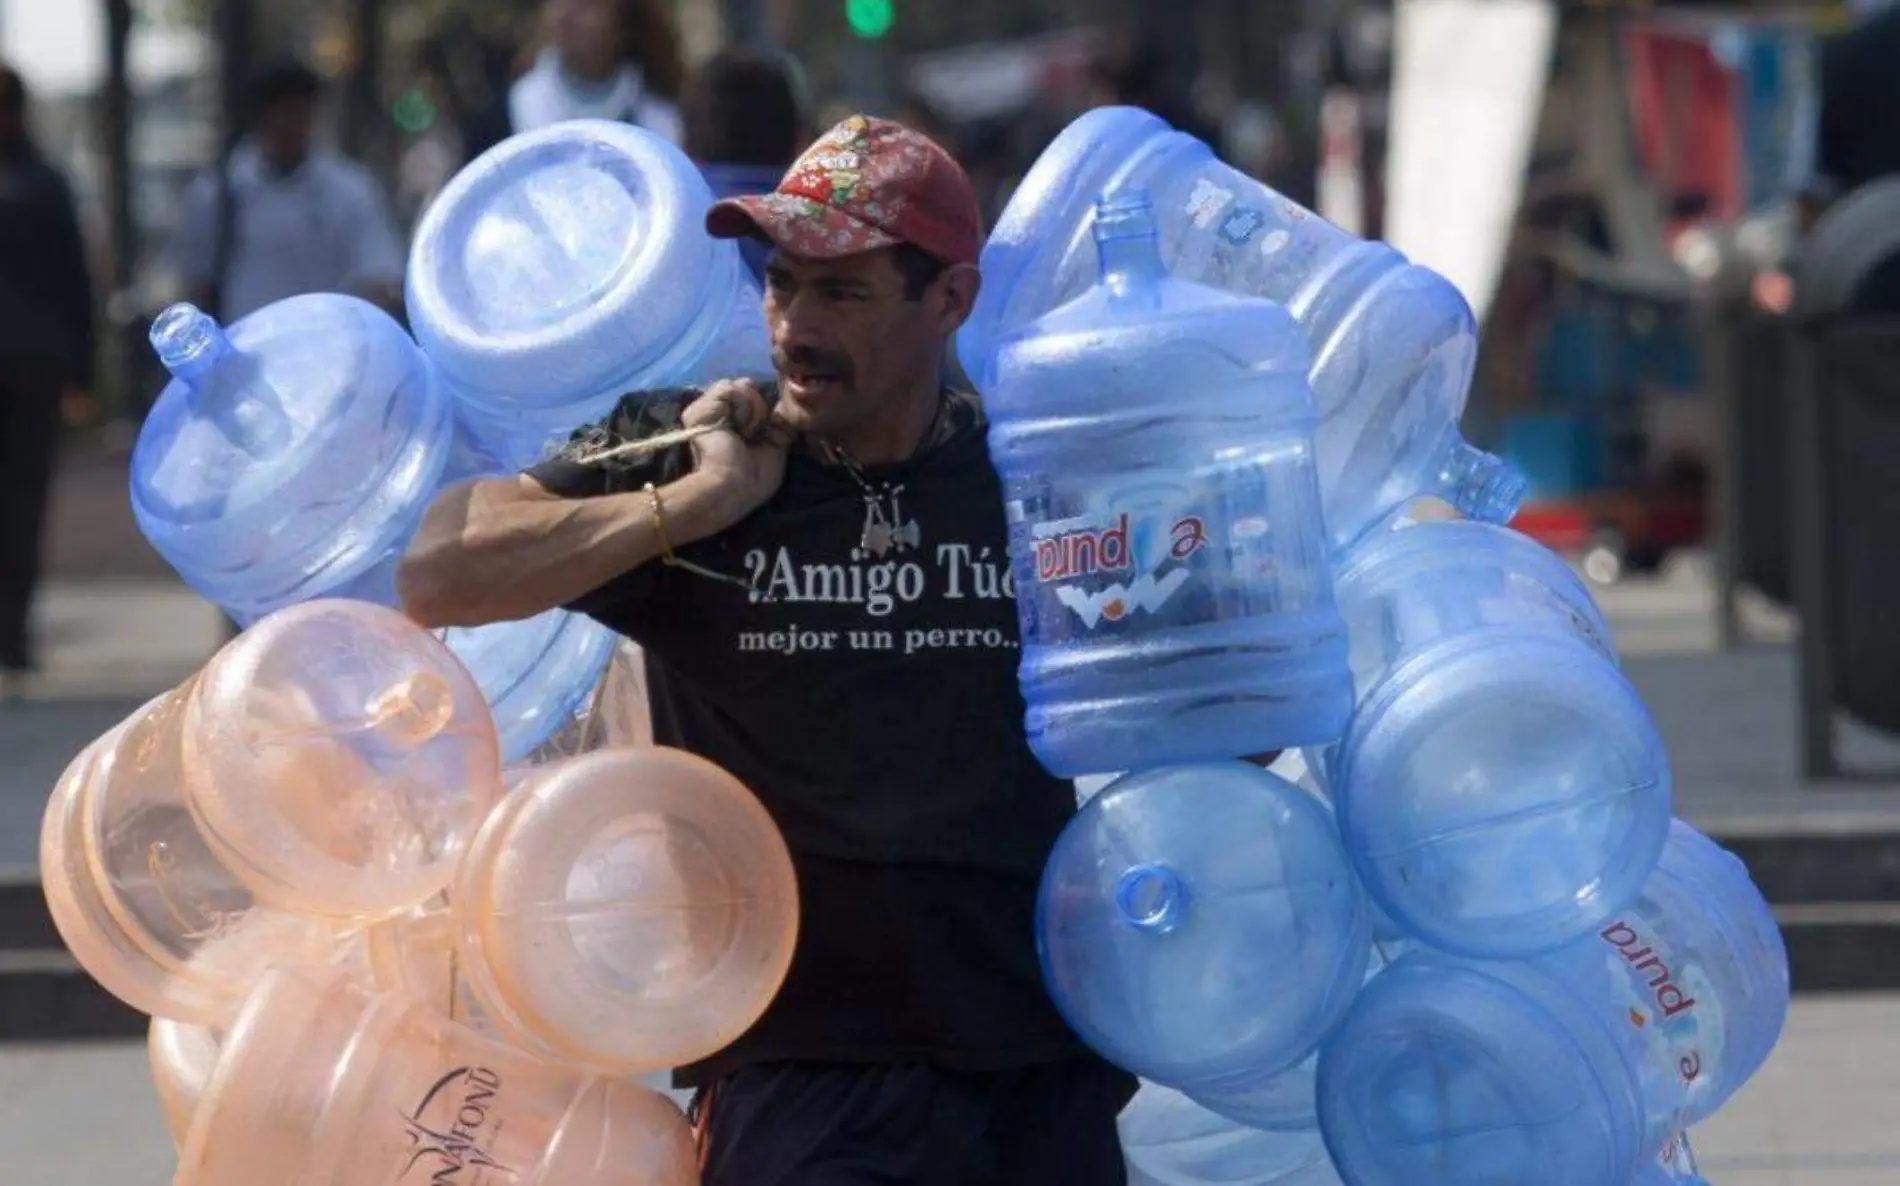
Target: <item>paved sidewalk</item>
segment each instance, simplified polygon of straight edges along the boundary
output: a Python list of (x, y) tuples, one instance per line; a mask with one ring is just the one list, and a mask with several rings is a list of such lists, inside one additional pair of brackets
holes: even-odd
[(214, 608), (177, 583), (123, 579), (110, 583), (56, 583), (42, 593), (39, 618), (46, 667), (26, 704), (0, 706), (0, 877), (35, 868), (40, 812), (59, 773), (81, 749), (152, 697), (188, 678), (215, 650), (221, 641), (222, 619)]
[(1900, 1178), (1900, 1016), (1900, 994), (1861, 997), (1801, 998), (1795, 1003), (1781, 1042), (1760, 1074), (1711, 1119), (1690, 1134), (1702, 1169), (1714, 1186), (1887, 1186)]
[(1886, 777), (1810, 784), (1799, 774), (1798, 669), (1794, 647), (1799, 626), (1788, 612), (1759, 599), (1745, 597), (1740, 607), (1747, 643), (1728, 653), (1717, 649), (1714, 587), (1708, 559), (1692, 552), (1655, 577), (1594, 591), (1624, 658), (1624, 670), (1641, 693), (1665, 741), (1676, 783), (1678, 813), (1697, 824), (1731, 834), (1841, 833), (1883, 828), (1900, 831), (1900, 741), (1841, 720), (1838, 747), (1846, 766)]
[[(1692, 1134), (1704, 1173), (1715, 1186), (1880, 1186), (1900, 1181), (1900, 1132), (1893, 1120), (1900, 1107), (1900, 994), (1864, 997), (1806, 998), (1796, 1001), (1783, 1039), (1765, 1069), (1719, 1113)], [(167, 1186), (176, 1162), (149, 1078), (143, 1044), (116, 1043), (88, 1046), (0, 1047), (0, 1157), (5, 1164), (4, 1186)]]

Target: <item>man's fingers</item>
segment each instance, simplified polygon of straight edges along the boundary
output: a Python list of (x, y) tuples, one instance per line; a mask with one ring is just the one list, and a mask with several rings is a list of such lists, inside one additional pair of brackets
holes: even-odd
[(680, 420), (685, 427), (696, 427), (722, 421), (735, 431), (743, 433), (752, 416), (743, 389), (735, 381), (723, 380), (711, 385), (687, 404)]
[(748, 444), (769, 443), (777, 447), (788, 447), (796, 435), (768, 405), (758, 385), (750, 379), (719, 381), (706, 388), (703, 394), (689, 404), (681, 420), (684, 427), (697, 427), (721, 422)]
[(760, 434), (761, 439), (776, 448), (789, 450), (797, 439), (797, 430), (778, 415), (772, 415), (767, 420)]

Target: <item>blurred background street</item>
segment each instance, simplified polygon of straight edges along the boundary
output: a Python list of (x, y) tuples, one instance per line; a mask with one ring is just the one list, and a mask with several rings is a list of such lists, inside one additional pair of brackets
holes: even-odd
[[(0, 508), (0, 520), (0, 627), (0, 1186), (161, 1186), (174, 1159), (144, 1063), (143, 1021), (90, 984), (52, 933), (39, 892), (36, 843), (48, 790), (81, 747), (198, 668), (226, 636), (222, 614), (185, 586), (139, 534), (128, 497), (129, 452), (163, 383), (144, 334), (168, 302), (190, 297), (231, 319), (291, 292), (348, 289), (401, 315), (402, 247), (427, 206), (466, 160), (527, 121), (517, 90), (552, 62), (554, 12), (619, 12), (622, 48), (575, 98), (677, 140), (717, 188), (769, 182), (813, 133), (852, 109), (893, 115), (937, 135), (969, 169), (992, 223), (1041, 149), (1076, 114), (1107, 103), (1141, 104), (1209, 142), (1227, 162), (1358, 235), (1383, 238), (1459, 283), (1484, 325), (1465, 434), (1524, 470), (1533, 494), (1515, 526), (1569, 557), (1600, 600), (1626, 666), (1669, 745), (1679, 813), (1739, 853), (1782, 919), (1798, 993), (1786, 1036), (1760, 1076), (1694, 1136), (1704, 1171), (1717, 1186), (1870, 1186), (1900, 1176), (1900, 774), (1900, 267), (1900, 8), (1883, 3), (1494, 1), (1355, 0), (640, 0), (620, 6), (569, 0), (0, 0), (0, 63), (17, 68), (34, 155), (65, 184), (31, 189), (0, 134), (0, 414)], [(294, 235), (245, 232), (301, 202), (336, 244), (297, 254)], [(79, 232), (64, 256), (43, 229), (56, 223)]]

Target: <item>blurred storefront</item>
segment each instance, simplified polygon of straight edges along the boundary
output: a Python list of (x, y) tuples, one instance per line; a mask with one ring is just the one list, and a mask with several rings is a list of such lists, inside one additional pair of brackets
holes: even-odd
[(1697, 303), (1738, 232), (1766, 255), (1785, 248), (1790, 200), (1800, 180), (1805, 123), (1812, 115), (1815, 30), (1832, 17), (1824, 5), (1652, 4), (1565, 4), (1525, 179), (1524, 198), (1509, 234), (1469, 418), (1532, 479), (1532, 503), (1518, 524), (1554, 545), (1592, 552), (1592, 570), (1605, 577), (1658, 563), (1671, 548), (1702, 541), (1708, 530), (1710, 475), (1718, 442), (1715, 406), (1703, 374)]

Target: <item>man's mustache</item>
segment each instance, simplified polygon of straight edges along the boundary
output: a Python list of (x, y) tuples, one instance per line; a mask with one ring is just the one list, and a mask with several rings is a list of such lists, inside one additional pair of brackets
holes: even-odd
[(775, 369), (782, 373), (795, 370), (828, 375), (841, 379), (849, 379), (852, 369), (849, 357), (842, 354), (825, 351), (809, 347), (798, 347), (783, 350), (773, 349), (772, 356)]

